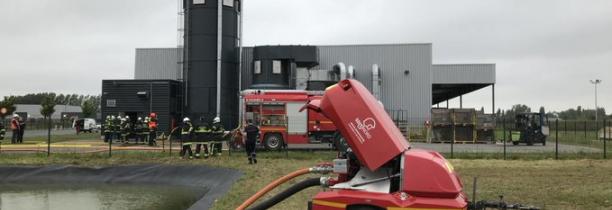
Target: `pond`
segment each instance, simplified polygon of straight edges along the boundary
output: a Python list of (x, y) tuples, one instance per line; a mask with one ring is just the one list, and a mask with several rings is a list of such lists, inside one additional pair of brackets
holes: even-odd
[(122, 185), (114, 184), (69, 185), (63, 184), (0, 184), (0, 210), (71, 210), (160, 210), (171, 209), (182, 210), (187, 209), (207, 193), (205, 188), (196, 188), (173, 186), (164, 186), (133, 184)]

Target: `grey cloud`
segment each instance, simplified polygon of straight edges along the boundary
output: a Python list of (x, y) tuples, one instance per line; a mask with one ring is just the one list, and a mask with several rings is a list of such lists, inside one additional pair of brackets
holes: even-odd
[[(285, 44), (306, 44), (433, 43), (434, 63), (497, 63), (497, 106), (506, 108), (516, 103), (524, 103), (534, 107), (545, 106), (551, 109), (564, 109), (581, 105), (593, 108), (593, 87), (587, 81), (596, 77), (605, 80), (600, 87), (600, 104), (612, 110), (609, 94), (612, 88), (612, 24), (612, 0), (541, 0), (529, 1), (507, 0), (409, 0), (366, 1), (362, 0), (244, 0), (244, 45)], [(100, 80), (108, 78), (132, 78), (134, 63), (134, 47), (172, 47), (176, 45), (176, 0), (121, 0), (99, 1), (65, 0), (36, 0), (32, 1), (1, 1), (0, 6), (0, 49), (2, 79), (0, 95), (47, 91), (95, 94), (100, 93)], [(490, 108), (490, 89), (484, 89), (464, 97), (467, 106)]]

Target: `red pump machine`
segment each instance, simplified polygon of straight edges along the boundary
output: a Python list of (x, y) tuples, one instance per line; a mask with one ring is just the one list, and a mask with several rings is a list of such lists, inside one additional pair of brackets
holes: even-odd
[[(307, 187), (322, 186), (328, 189), (318, 193), (308, 202), (310, 210), (435, 210), (485, 209), (483, 207), (499, 207), (503, 204), (504, 210), (522, 206), (518, 205), (507, 205), (501, 202), (492, 204), (470, 205), (463, 189), (462, 183), (450, 163), (436, 151), (412, 149), (393, 122), (379, 103), (362, 84), (355, 80), (344, 80), (326, 89), (323, 98), (310, 101), (303, 107), (322, 114), (334, 123), (344, 138), (346, 147), (340, 148), (338, 158), (331, 163), (326, 163), (310, 168), (300, 170), (281, 178), (270, 184), (243, 203), (238, 209), (246, 209), (260, 197), (282, 183), (297, 176), (309, 173), (332, 173), (337, 175), (308, 179), (294, 185), (273, 197), (248, 209), (266, 209)], [(536, 208), (520, 208), (524, 209), (538, 209)]]

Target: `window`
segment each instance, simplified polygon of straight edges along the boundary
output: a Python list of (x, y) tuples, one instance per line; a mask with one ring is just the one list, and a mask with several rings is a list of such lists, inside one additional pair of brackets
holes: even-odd
[(261, 74), (261, 61), (257, 60), (254, 63), (254, 74)]
[(279, 60), (273, 60), (273, 74), (281, 74), (281, 61)]
[(107, 99), (106, 102), (106, 106), (109, 107), (116, 107), (116, 100), (114, 99)]
[(223, 5), (226, 6), (233, 7), (234, 5), (234, 0), (223, 0)]
[(205, 4), (205, 0), (193, 0), (193, 4)]

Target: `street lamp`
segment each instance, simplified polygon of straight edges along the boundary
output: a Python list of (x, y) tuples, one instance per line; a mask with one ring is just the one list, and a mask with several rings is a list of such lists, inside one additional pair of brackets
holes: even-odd
[(594, 79), (596, 80), (590, 80), (590, 83), (594, 85), (595, 89), (595, 119), (597, 123), (598, 117), (598, 112), (597, 95), (597, 85), (601, 83), (603, 81), (599, 79)]

